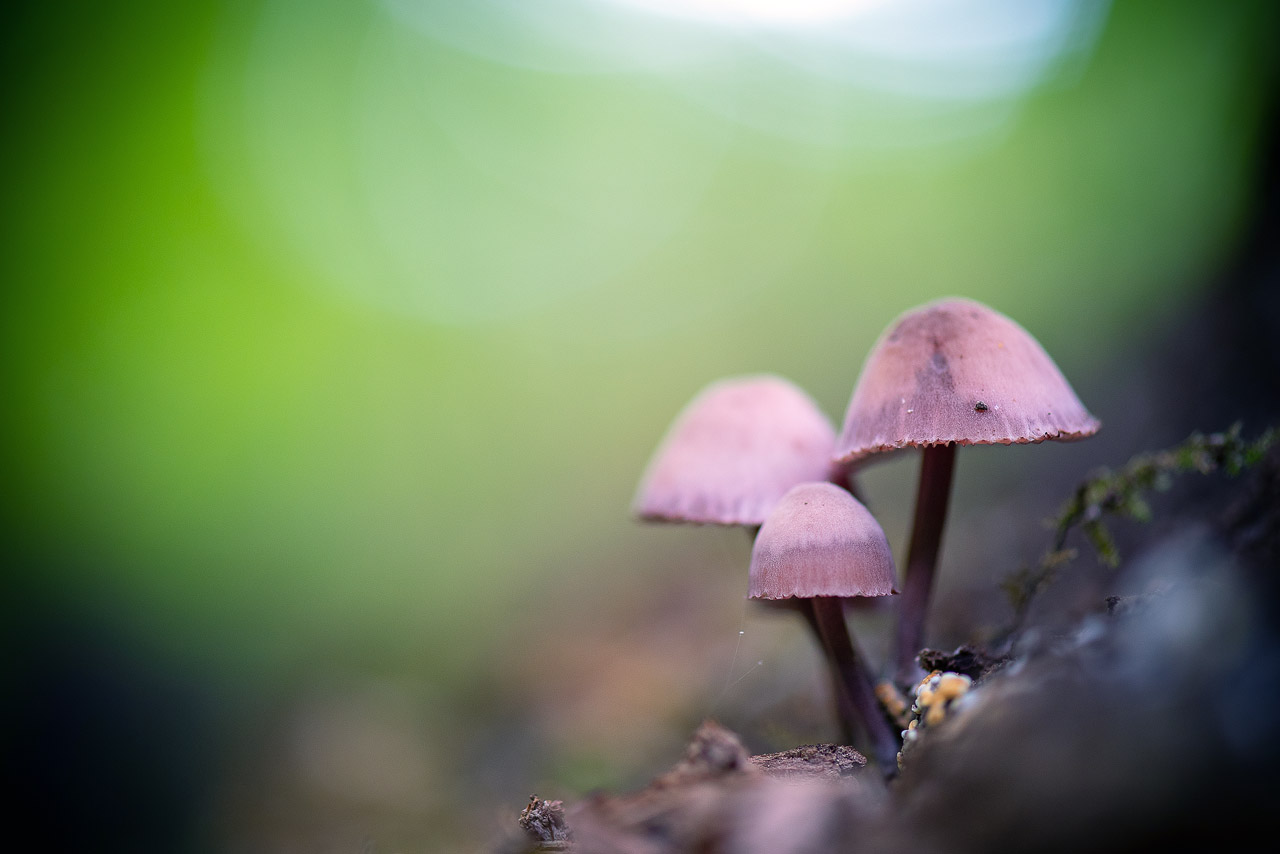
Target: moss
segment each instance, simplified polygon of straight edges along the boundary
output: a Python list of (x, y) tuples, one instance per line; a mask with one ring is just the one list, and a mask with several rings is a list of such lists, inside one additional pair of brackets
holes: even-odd
[(1151, 521), (1152, 513), (1146, 493), (1167, 491), (1178, 476), (1191, 473), (1208, 474), (1219, 472), (1234, 476), (1261, 461), (1280, 435), (1274, 426), (1251, 442), (1241, 436), (1241, 424), (1237, 423), (1225, 431), (1207, 434), (1196, 432), (1176, 447), (1137, 455), (1118, 470), (1099, 469), (1077, 487), (1052, 522), (1054, 533), (1052, 545), (1034, 566), (1024, 566), (1000, 583), (1014, 610), (1013, 632), (1020, 627), (1036, 594), (1052, 582), (1061, 569), (1077, 557), (1077, 550), (1065, 547), (1069, 536), (1076, 528), (1081, 530), (1101, 563), (1114, 568), (1121, 563), (1121, 555), (1106, 523), (1109, 518), (1119, 517), (1141, 522)]

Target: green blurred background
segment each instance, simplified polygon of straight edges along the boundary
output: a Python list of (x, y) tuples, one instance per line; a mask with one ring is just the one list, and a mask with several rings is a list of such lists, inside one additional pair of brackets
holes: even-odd
[[(1265, 2), (688, 3), (637, 0), (246, 2), (24, 7), (5, 26), (3, 310), (8, 668), (11, 743), (39, 770), (30, 790), (74, 832), (138, 850), (476, 850), (535, 788), (542, 797), (574, 797), (596, 785), (625, 786), (668, 764), (689, 726), (707, 712), (760, 725), (762, 741), (826, 734), (825, 708), (791, 708), (823, 686), (799, 630), (744, 609), (746, 538), (741, 532), (638, 527), (627, 509), (642, 467), (673, 415), (703, 385), (725, 375), (772, 371), (798, 382), (838, 421), (870, 342), (901, 310), (948, 293), (980, 299), (1016, 318), (1039, 338), (1107, 425), (1142, 416), (1102, 395), (1117, 360), (1193, 301), (1233, 246), (1251, 191), (1259, 131), (1275, 92), (1277, 7)], [(1080, 473), (1097, 461), (1085, 445), (989, 456), (989, 483), (960, 496), (975, 503), (1052, 463)], [(909, 460), (870, 475), (894, 548), (900, 548), (913, 472)]]

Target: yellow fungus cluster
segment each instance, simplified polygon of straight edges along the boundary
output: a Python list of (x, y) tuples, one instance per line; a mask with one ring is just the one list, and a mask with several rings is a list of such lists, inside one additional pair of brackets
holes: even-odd
[(901, 768), (903, 755), (918, 739), (921, 731), (942, 722), (958, 700), (972, 688), (972, 678), (963, 674), (935, 670), (926, 676), (914, 689), (915, 701), (910, 710), (913, 716), (902, 733), (903, 749), (898, 755), (898, 763)]

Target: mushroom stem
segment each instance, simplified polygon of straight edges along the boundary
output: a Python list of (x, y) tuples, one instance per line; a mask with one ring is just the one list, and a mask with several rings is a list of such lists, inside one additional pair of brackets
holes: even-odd
[(902, 685), (910, 685), (917, 681), (922, 673), (915, 659), (922, 645), (925, 617), (927, 612), (947, 510), (954, 466), (956, 445), (948, 444), (928, 446), (923, 449), (918, 491), (899, 613), (896, 642), (896, 679)]
[(860, 716), (844, 686), (837, 661), (829, 645), (825, 642), (815, 610), (812, 599), (797, 599), (798, 607), (822, 652), (832, 684), (832, 695), (836, 709), (836, 715), (843, 741), (848, 744), (852, 744), (859, 726)]
[(850, 637), (845, 621), (840, 599), (836, 597), (816, 597), (811, 600), (814, 618), (824, 645), (839, 674), (841, 686), (847, 702), (851, 704), (869, 738), (872, 752), (884, 775), (890, 777), (896, 774), (899, 743), (882, 712), (867, 671)]

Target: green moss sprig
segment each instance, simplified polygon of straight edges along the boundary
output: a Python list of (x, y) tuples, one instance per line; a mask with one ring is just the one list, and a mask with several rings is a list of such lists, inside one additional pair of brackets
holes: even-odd
[(1052, 522), (1054, 534), (1051, 546), (1035, 565), (1022, 567), (1004, 579), (1000, 585), (1014, 609), (1014, 620), (1006, 636), (1015, 634), (1022, 626), (1035, 595), (1049, 585), (1062, 568), (1078, 556), (1078, 550), (1066, 546), (1071, 531), (1080, 528), (1101, 563), (1113, 567), (1120, 565), (1120, 555), (1106, 522), (1108, 518), (1119, 517), (1141, 522), (1149, 521), (1153, 515), (1145, 495), (1168, 490), (1177, 475), (1192, 473), (1209, 474), (1220, 471), (1232, 477), (1260, 461), (1280, 436), (1274, 426), (1252, 442), (1241, 437), (1241, 423), (1235, 423), (1226, 431), (1207, 434), (1196, 432), (1174, 448), (1137, 455), (1116, 472), (1103, 467), (1080, 484)]

